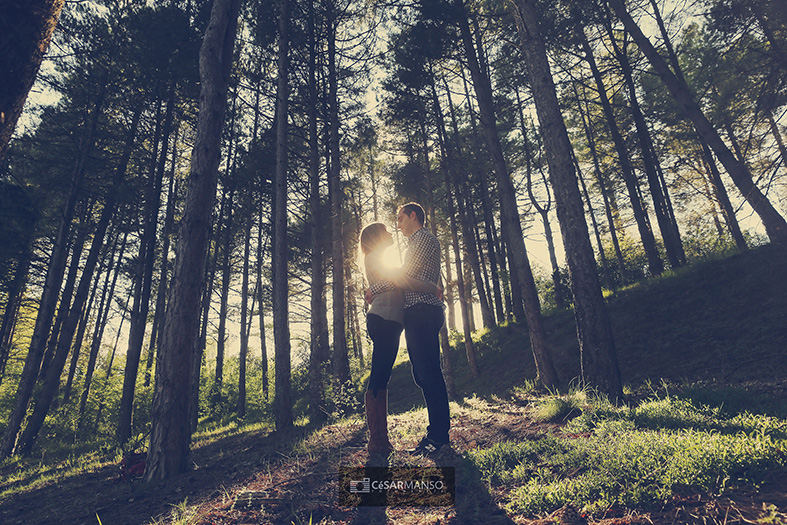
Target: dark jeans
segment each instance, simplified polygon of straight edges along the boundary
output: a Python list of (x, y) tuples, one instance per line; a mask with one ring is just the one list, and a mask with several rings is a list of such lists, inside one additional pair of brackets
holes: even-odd
[(405, 336), (415, 382), (421, 388), (428, 411), (429, 423), (427, 430), (427, 438), (440, 443), (447, 443), (449, 439), (450, 418), (447, 391), (441, 368), (440, 354), (439, 333), (444, 321), (444, 313), (442, 307), (423, 304), (419, 304), (405, 309)]
[(367, 317), (367, 331), (373, 343), (372, 361), (368, 389), (373, 392), (375, 398), (379, 389), (386, 389), (388, 384), (399, 347), (400, 336), (403, 329), (402, 325), (395, 321), (391, 321), (370, 313)]

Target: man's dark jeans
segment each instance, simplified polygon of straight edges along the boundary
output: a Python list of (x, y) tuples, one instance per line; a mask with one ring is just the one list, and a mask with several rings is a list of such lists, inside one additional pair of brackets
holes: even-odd
[(440, 354), (439, 333), (444, 321), (443, 309), (438, 306), (419, 304), (405, 309), (405, 336), (415, 382), (422, 390), (428, 411), (429, 423), (426, 436), (437, 443), (448, 443), (450, 422), (449, 407), (446, 387), (441, 368)]

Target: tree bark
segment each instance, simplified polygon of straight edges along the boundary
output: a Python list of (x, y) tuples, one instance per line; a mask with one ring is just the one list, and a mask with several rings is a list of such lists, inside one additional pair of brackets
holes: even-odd
[(29, 92), (32, 87), (62, 10), (66, 0), (27, 0), (27, 2), (18, 2), (6, 3), (3, 7), (3, 21), (0, 34), (0, 78), (4, 78), (0, 92), (0, 162), (4, 159), (9, 143), (22, 112)]
[[(291, 391), (291, 367), (288, 293), (287, 234), (287, 182), (288, 160), (287, 144), (289, 88), (288, 81), (289, 57), (289, 0), (280, 0), (278, 67), (278, 80), (276, 106), (276, 166), (274, 178), (273, 209), (273, 239), (272, 262), (273, 314), (275, 374), (274, 409), (276, 429), (280, 431), (293, 427), (293, 417)], [(340, 279), (343, 274), (341, 265), (337, 268), (334, 262), (334, 279)], [(338, 318), (334, 317), (334, 322), (342, 324), (342, 337), (344, 312), (340, 311)]]
[(216, 196), (221, 133), (227, 101), (227, 88), (231, 66), (240, 4), (240, 0), (214, 0), (208, 25), (200, 52), (200, 68), (201, 90), (196, 140), (192, 156), (191, 172), (177, 248), (177, 256), (172, 275), (173, 286), (170, 290), (159, 362), (156, 367), (156, 385), (152, 410), (152, 424), (145, 476), (146, 480), (163, 479), (188, 470), (189, 466), (191, 376), (194, 349), (197, 343), (201, 284), (203, 278), (211, 216)]

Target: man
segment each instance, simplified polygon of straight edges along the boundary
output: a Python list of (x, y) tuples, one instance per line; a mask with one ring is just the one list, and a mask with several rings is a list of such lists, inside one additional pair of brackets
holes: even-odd
[[(413, 452), (431, 455), (449, 444), (449, 434), (450, 420), (448, 398), (440, 362), (439, 332), (444, 322), (443, 303), (435, 294), (410, 290), (398, 279), (394, 281), (378, 281), (365, 294), (370, 303), (374, 295), (390, 290), (399, 284), (403, 291), (405, 313), (404, 318), (405, 337), (415, 382), (421, 389), (427, 407), (429, 422), (426, 435)], [(399, 207), (397, 218), (398, 227), (409, 243), (401, 271), (403, 282), (410, 278), (437, 284), (440, 279), (440, 247), (438, 239), (425, 228), (425, 212), (419, 204), (412, 202)]]

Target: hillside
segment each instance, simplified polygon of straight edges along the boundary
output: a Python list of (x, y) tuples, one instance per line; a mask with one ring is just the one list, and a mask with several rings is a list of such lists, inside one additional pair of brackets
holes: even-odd
[[(146, 484), (137, 480), (118, 481), (114, 455), (39, 459), (0, 465), (0, 523), (99, 523), (107, 524), (164, 522), (191, 523), (649, 523), (778, 523), (787, 518), (787, 476), (784, 471), (787, 431), (787, 256), (770, 246), (710, 262), (622, 290), (608, 298), (622, 374), (631, 407), (609, 407), (569, 388), (579, 373), (579, 356), (571, 311), (547, 312), (548, 338), (567, 394), (558, 397), (532, 393), (526, 386), (535, 373), (525, 328), (514, 323), (477, 336), (481, 378), (471, 379), (461, 347), (453, 352), (458, 397), (453, 404), (453, 451), (434, 459), (414, 459), (402, 453), (393, 454), (391, 466), (449, 466), (457, 469), (456, 506), (426, 508), (340, 507), (335, 496), (338, 468), (367, 466), (364, 423), (359, 415), (318, 429), (304, 426), (282, 435), (260, 424), (201, 433), (194, 438), (194, 471), (164, 484)], [(760, 463), (743, 463), (721, 482), (674, 483), (669, 494), (617, 501), (602, 508), (573, 509), (561, 505), (558, 492), (527, 507), (530, 468), (523, 459), (539, 466), (542, 486), (560, 480), (581, 479), (590, 466), (560, 471), (547, 451), (522, 450), (544, 444), (559, 448), (564, 456), (586, 444), (600, 449), (609, 435), (628, 437), (632, 443), (647, 430), (649, 438), (682, 439), (686, 434), (707, 441), (713, 436), (743, 440), (739, 448)], [(425, 416), (403, 350), (391, 381), (392, 442), (400, 449), (414, 446), (425, 428)], [(602, 484), (598, 498), (611, 498)], [(762, 447), (762, 458), (749, 449)]]

